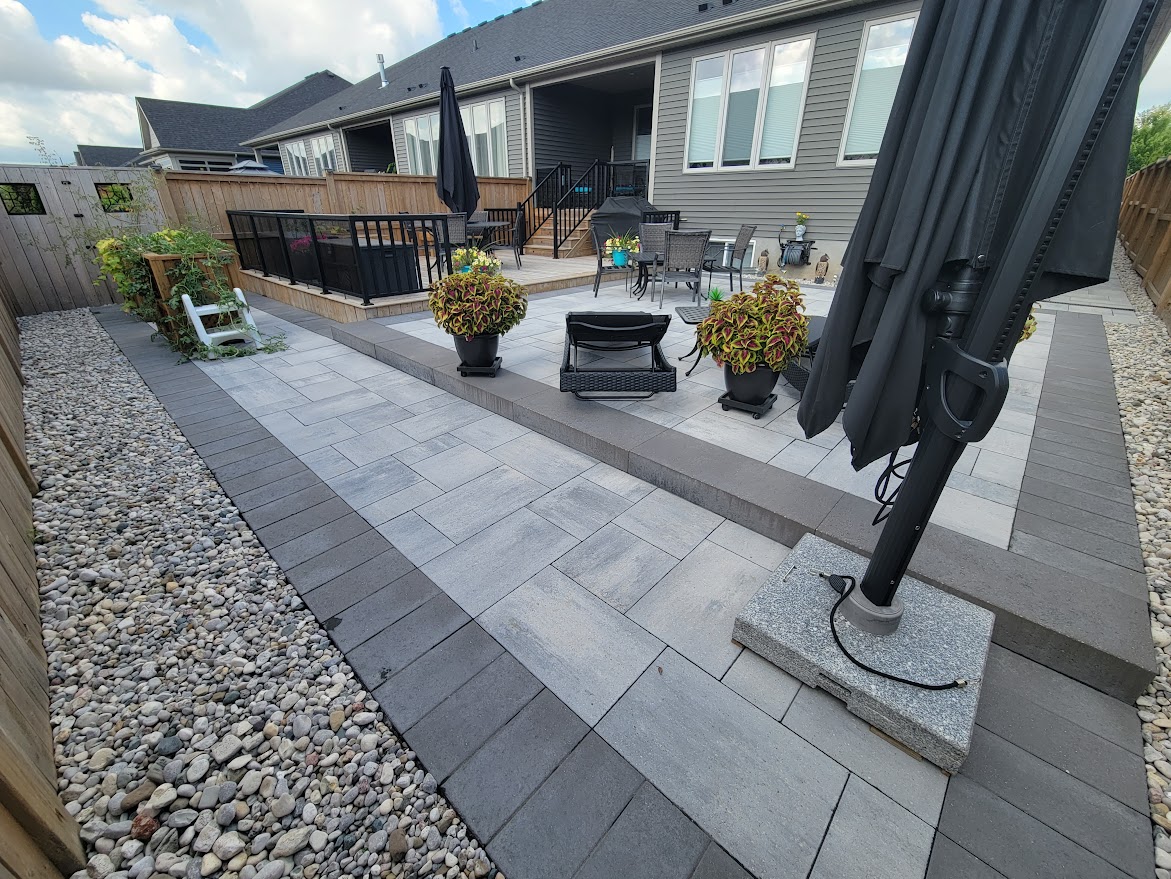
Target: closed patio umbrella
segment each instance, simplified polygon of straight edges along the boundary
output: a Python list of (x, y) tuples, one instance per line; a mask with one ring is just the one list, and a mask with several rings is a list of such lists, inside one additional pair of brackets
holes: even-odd
[[(919, 15), (864, 206), (853, 234), (798, 417), (809, 437), (826, 429), (842, 410), (850, 380), (856, 378), (842, 422), (858, 469), (918, 438), (915, 454), (856, 599), (875, 614), (871, 631), (889, 631), (898, 624), (894, 593), (963, 445), (983, 438), (999, 412), (1008, 384), (1006, 365), (1034, 302), (1108, 279), (1137, 92), (1142, 46), (1159, 0), (926, 0)], [(846, 615), (860, 626), (868, 621), (867, 613), (852, 614), (846, 602)]]
[(472, 158), (455, 92), (455, 86), (449, 68), (444, 66), (441, 71), (440, 96), (440, 122), (436, 184), (439, 199), (454, 213), (463, 213), (469, 216), (476, 208), (479, 201), (479, 190)]

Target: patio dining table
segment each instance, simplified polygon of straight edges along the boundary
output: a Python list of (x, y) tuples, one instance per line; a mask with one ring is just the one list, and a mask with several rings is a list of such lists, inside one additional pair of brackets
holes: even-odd
[(469, 221), (467, 224), (467, 234), (470, 241), (474, 239), (476, 248), (482, 249), (484, 239), (491, 236), (497, 229), (512, 225), (507, 221), (496, 221), (487, 220), (483, 221)]

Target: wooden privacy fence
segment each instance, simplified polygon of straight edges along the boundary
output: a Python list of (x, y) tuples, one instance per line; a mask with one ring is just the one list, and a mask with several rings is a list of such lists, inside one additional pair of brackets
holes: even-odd
[(37, 487), (25, 457), (20, 356), (13, 312), (13, 297), (4, 275), (0, 272), (0, 877), (59, 879), (81, 868), (84, 862), (77, 826), (58, 799), (45, 655), (42, 642), (34, 551), (31, 542), (32, 517), (31, 494)]
[[(147, 170), (35, 165), (0, 165), (0, 193), (7, 203), (0, 210), (0, 273), (13, 297), (16, 314), (23, 315), (119, 302), (116, 290), (108, 280), (97, 283), (98, 273), (91, 244), (93, 238), (130, 228), (143, 228), (152, 232), (164, 222)], [(125, 206), (110, 201), (111, 187), (123, 187), (119, 191), (134, 198), (134, 211), (119, 210)]]
[[(98, 270), (93, 258), (92, 239), (130, 226), (149, 232), (167, 226), (189, 225), (228, 240), (231, 236), (227, 210), (296, 210), (317, 214), (379, 214), (447, 212), (436, 194), (434, 177), (406, 175), (330, 173), (324, 178), (241, 175), (237, 174), (35, 165), (0, 165), (0, 185), (10, 186), (0, 194), (35, 192), (36, 199), (18, 206), (16, 213), (0, 207), (0, 277), (8, 283), (17, 316), (119, 302), (115, 288), (107, 281), (97, 282)], [(482, 208), (513, 208), (527, 197), (531, 185), (527, 178), (479, 178)], [(131, 186), (140, 209), (131, 214), (106, 211), (102, 195), (112, 185)]]
[(1130, 175), (1125, 182), (1119, 222), (1119, 236), (1136, 271), (1141, 277), (1144, 288), (1155, 304), (1157, 314), (1171, 326), (1171, 157), (1166, 157)]
[[(328, 173), (325, 178), (312, 178), (173, 171), (159, 172), (161, 180), (158, 186), (164, 209), (170, 222), (190, 224), (226, 239), (232, 237), (226, 210), (297, 210), (318, 214), (354, 214), (435, 213), (448, 211), (437, 196), (434, 176), (376, 174)], [(479, 178), (480, 208), (513, 208), (528, 196), (531, 184), (527, 178)]]

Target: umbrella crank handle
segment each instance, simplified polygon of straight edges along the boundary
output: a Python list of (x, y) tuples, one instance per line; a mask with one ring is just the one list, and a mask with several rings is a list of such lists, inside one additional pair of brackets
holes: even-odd
[[(1000, 412), (1009, 388), (1008, 366), (1004, 361), (992, 364), (975, 357), (962, 349), (955, 339), (938, 338), (932, 344), (928, 354), (924, 392), (927, 411), (942, 433), (955, 441), (968, 443), (980, 441), (988, 434)], [(948, 387), (950, 376), (958, 377), (980, 392), (970, 405), (974, 410), (970, 418), (962, 418), (955, 413), (949, 401), (949, 390), (962, 390)]]

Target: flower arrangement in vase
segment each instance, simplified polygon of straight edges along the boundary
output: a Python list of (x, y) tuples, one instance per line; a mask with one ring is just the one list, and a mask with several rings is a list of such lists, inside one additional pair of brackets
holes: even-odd
[(490, 275), (499, 275), (501, 268), (501, 262), (486, 252), (473, 247), (458, 248), (452, 252), (452, 261), (453, 271), (457, 273), (474, 273)]
[(609, 238), (605, 244), (606, 254), (611, 256), (614, 265), (619, 267), (626, 266), (629, 253), (639, 252), (640, 246), (639, 237), (628, 232), (621, 235)]

